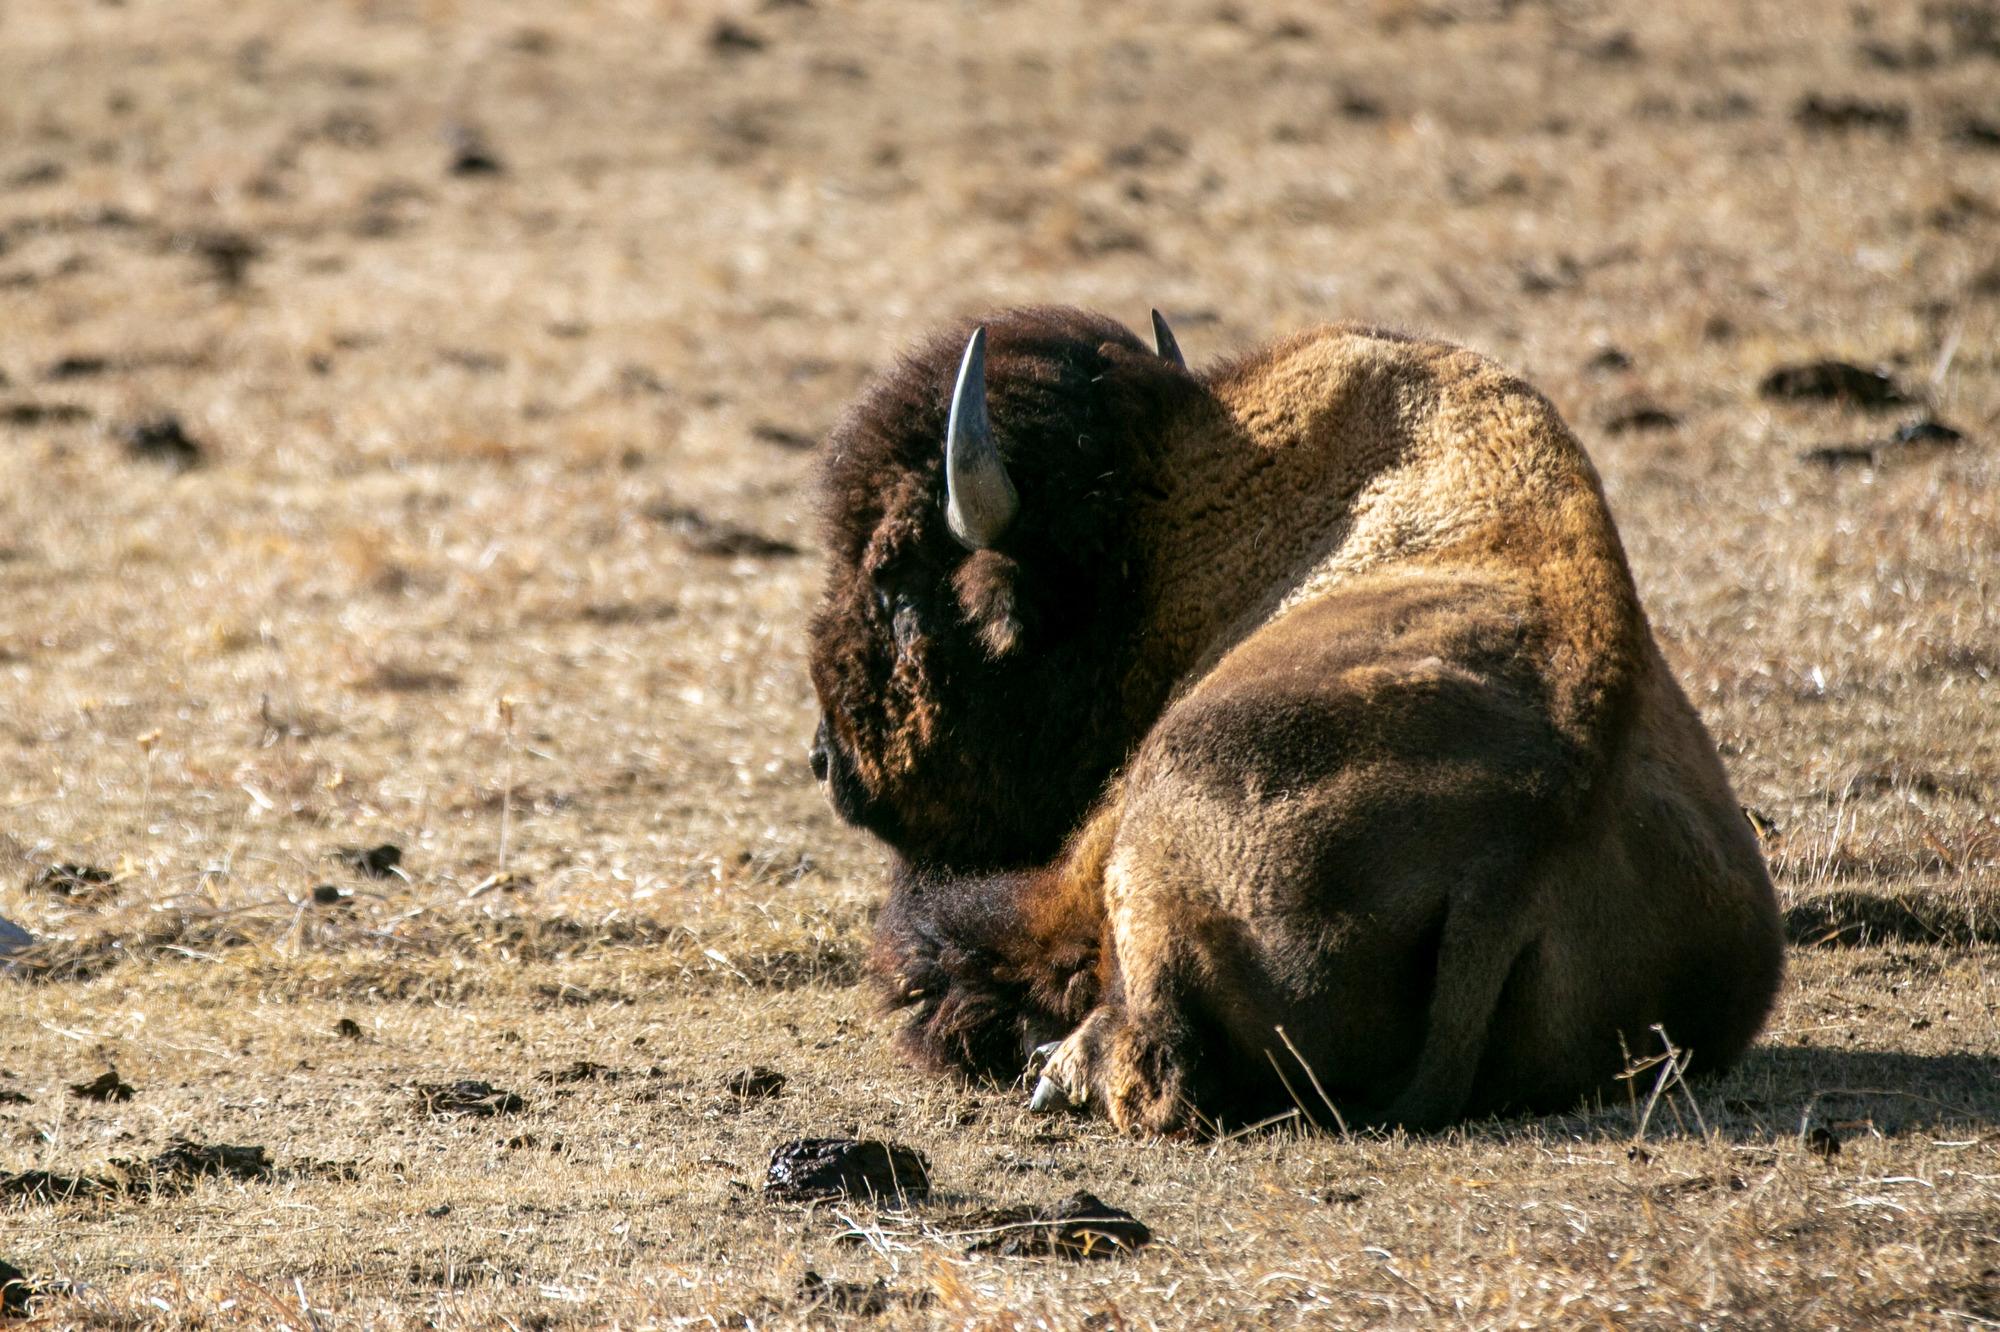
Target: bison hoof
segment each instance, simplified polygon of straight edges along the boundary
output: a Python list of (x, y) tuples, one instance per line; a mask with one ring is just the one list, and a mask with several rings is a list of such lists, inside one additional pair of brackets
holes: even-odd
[(1071, 1108), (1070, 1097), (1061, 1084), (1045, 1073), (1063, 1042), (1051, 1041), (1036, 1047), (1029, 1055), (1024, 1076), (1038, 1079), (1028, 1107), (1031, 1113), (1040, 1114), (1054, 1113)]
[(1090, 1099), (1093, 1040), (1093, 1023), (1088, 1020), (1064, 1040), (1036, 1049), (1029, 1070), (1040, 1075), (1028, 1108), (1037, 1114), (1084, 1107)]

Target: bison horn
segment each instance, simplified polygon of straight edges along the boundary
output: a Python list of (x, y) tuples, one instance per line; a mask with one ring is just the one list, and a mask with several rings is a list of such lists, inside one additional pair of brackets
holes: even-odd
[(947, 522), (954, 536), (967, 547), (975, 550), (993, 546), (1011, 523), (1018, 510), (1018, 497), (994, 443), (987, 410), (985, 378), (985, 328), (976, 328), (965, 350), (954, 389), (946, 445)]
[(1174, 335), (1160, 311), (1153, 308), (1151, 315), (1155, 338), (1157, 355), (1161, 358), (1168, 361), (1181, 368), (1186, 369), (1186, 362)]

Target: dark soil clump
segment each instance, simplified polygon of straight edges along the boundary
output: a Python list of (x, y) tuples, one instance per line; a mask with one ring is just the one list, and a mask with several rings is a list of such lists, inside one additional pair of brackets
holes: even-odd
[(519, 1113), (527, 1109), (527, 1102), (517, 1094), (497, 1088), (485, 1081), (463, 1079), (447, 1084), (417, 1084), (416, 1091), (422, 1113), (433, 1115), (459, 1114), (481, 1116)]
[(794, 1139), (773, 1151), (764, 1188), (768, 1196), (797, 1202), (847, 1196), (914, 1199), (927, 1197), (932, 1187), (927, 1159), (908, 1147), (878, 1141), (845, 1138)]
[(120, 1103), (132, 1100), (138, 1089), (122, 1080), (113, 1067), (95, 1079), (69, 1086), (70, 1093), (79, 1098), (101, 1103), (112, 1102)]
[(116, 882), (115, 876), (109, 871), (93, 866), (68, 863), (60, 863), (44, 867), (25, 885), (29, 891), (44, 892), (72, 899), (90, 898), (106, 893)]
[(369, 878), (384, 879), (396, 876), (402, 857), (402, 850), (398, 845), (385, 843), (371, 848), (339, 847), (333, 855), (340, 863)]
[(1913, 401), (1910, 396), (1889, 374), (1838, 360), (1823, 360), (1778, 367), (1769, 372), (1759, 385), (1759, 394), (1767, 400), (1796, 401), (1828, 401), (1869, 409), (1906, 405)]
[(117, 432), (128, 454), (136, 459), (161, 463), (180, 471), (190, 470), (202, 462), (202, 450), (199, 444), (187, 434), (178, 416), (165, 415), (122, 425)]
[(788, 1080), (785, 1074), (766, 1067), (752, 1066), (735, 1071), (724, 1081), (724, 1089), (730, 1094), (744, 1100), (770, 1099), (781, 1094)]
[(969, 1247), (968, 1253), (1020, 1257), (1055, 1256), (1077, 1261), (1108, 1259), (1134, 1251), (1152, 1241), (1151, 1229), (1124, 1210), (1108, 1205), (1087, 1191), (1079, 1191), (1045, 1207), (1025, 1206), (990, 1210), (959, 1219), (960, 1228), (987, 1234)]

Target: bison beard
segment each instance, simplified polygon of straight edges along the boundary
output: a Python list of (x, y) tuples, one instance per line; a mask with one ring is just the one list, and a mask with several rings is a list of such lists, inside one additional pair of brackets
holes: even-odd
[(1038, 1046), (1073, 1029), (1096, 1003), (1101, 989), (1099, 940), (1082, 930), (1066, 940), (1035, 941), (1025, 917), (1043, 886), (1033, 874), (937, 879), (906, 869), (899, 874), (879, 920), (871, 965), (892, 1004), (913, 1010), (903, 1038), (907, 1049), (933, 1066), (997, 1078), (1013, 1078)]
[(900, 360), (866, 390), (825, 443), (820, 479), (830, 579), (811, 628), (813, 680), (824, 710), (811, 759), (840, 815), (887, 841), (899, 859), (871, 961), (891, 1003), (912, 1010), (904, 1045), (929, 1064), (1011, 1079), (1033, 1052), (1048, 1059), (1034, 1104), (1085, 1106), (1143, 1133), (1240, 1121), (1294, 1105), (1320, 1119), (1323, 1093), (1349, 1121), (1429, 1127), (1500, 1110), (1558, 1110), (1607, 1087), (1658, 1025), (1707, 1072), (1728, 1065), (1761, 1027), (1782, 971), (1775, 896), (1710, 740), (1658, 654), (1588, 458), (1544, 399), (1471, 352), (1349, 326), (1318, 330), (1194, 376), (1156, 316), (1157, 353), (1113, 321), (1081, 311), (1033, 307), (942, 332)]

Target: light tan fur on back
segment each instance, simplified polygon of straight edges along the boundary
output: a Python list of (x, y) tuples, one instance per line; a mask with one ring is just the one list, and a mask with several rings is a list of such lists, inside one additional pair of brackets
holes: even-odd
[[(1173, 437), (1159, 469), (1168, 493), (1145, 514), (1152, 660), (1186, 684), (1111, 797), (1121, 822), (1103, 884), (1123, 989), (1057, 1052), (1048, 1074), (1077, 1103), (1097, 1103), (1124, 1127), (1161, 1131), (1187, 1122), (1189, 1064), (1290, 1062), (1293, 1081), (1305, 1085), (1279, 1026), (1361, 1116), (1408, 1124), (1443, 1123), (1471, 1109), (1558, 1105), (1608, 1080), (1623, 1042), (1639, 1048), (1655, 1021), (1717, 1063), (1732, 1059), (1760, 1022), (1780, 965), (1771, 890), (1705, 734), (1653, 648), (1594, 469), (1550, 404), (1486, 360), (1459, 348), (1338, 326), (1299, 336), (1210, 380), (1222, 413)], [(1214, 692), (1301, 691), (1387, 718), (1424, 706), (1434, 684), (1451, 676), (1476, 686), (1493, 673), (1456, 659), (1449, 631), (1416, 656), (1376, 619), (1406, 589), (1442, 580), (1483, 611), (1502, 606), (1516, 633), (1514, 666), (1540, 683), (1551, 757), (1527, 803), (1557, 827), (1546, 848), (1496, 858), (1493, 882), (1476, 865), (1436, 864), (1428, 882), (1387, 902), (1360, 888), (1317, 896), (1285, 887), (1323, 871), (1314, 858), (1329, 840), (1348, 841), (1357, 802), (1450, 811), (1450, 786), (1428, 795), (1435, 774), (1389, 739), (1349, 760), (1393, 795), (1339, 777), (1297, 791), (1248, 744), (1234, 758), (1246, 798), (1217, 802), (1165, 745)], [(1437, 968), (1433, 1000), (1414, 1010), (1393, 989), (1427, 948)], [(1720, 953), (1720, 994), (1673, 974), (1679, 956)], [(1193, 1012), (1227, 1048), (1181, 1049)], [(1345, 672), (1322, 673), (1329, 638), (1344, 639)], [(1730, 1009), (1722, 1021), (1677, 1012), (1676, 1002)]]

